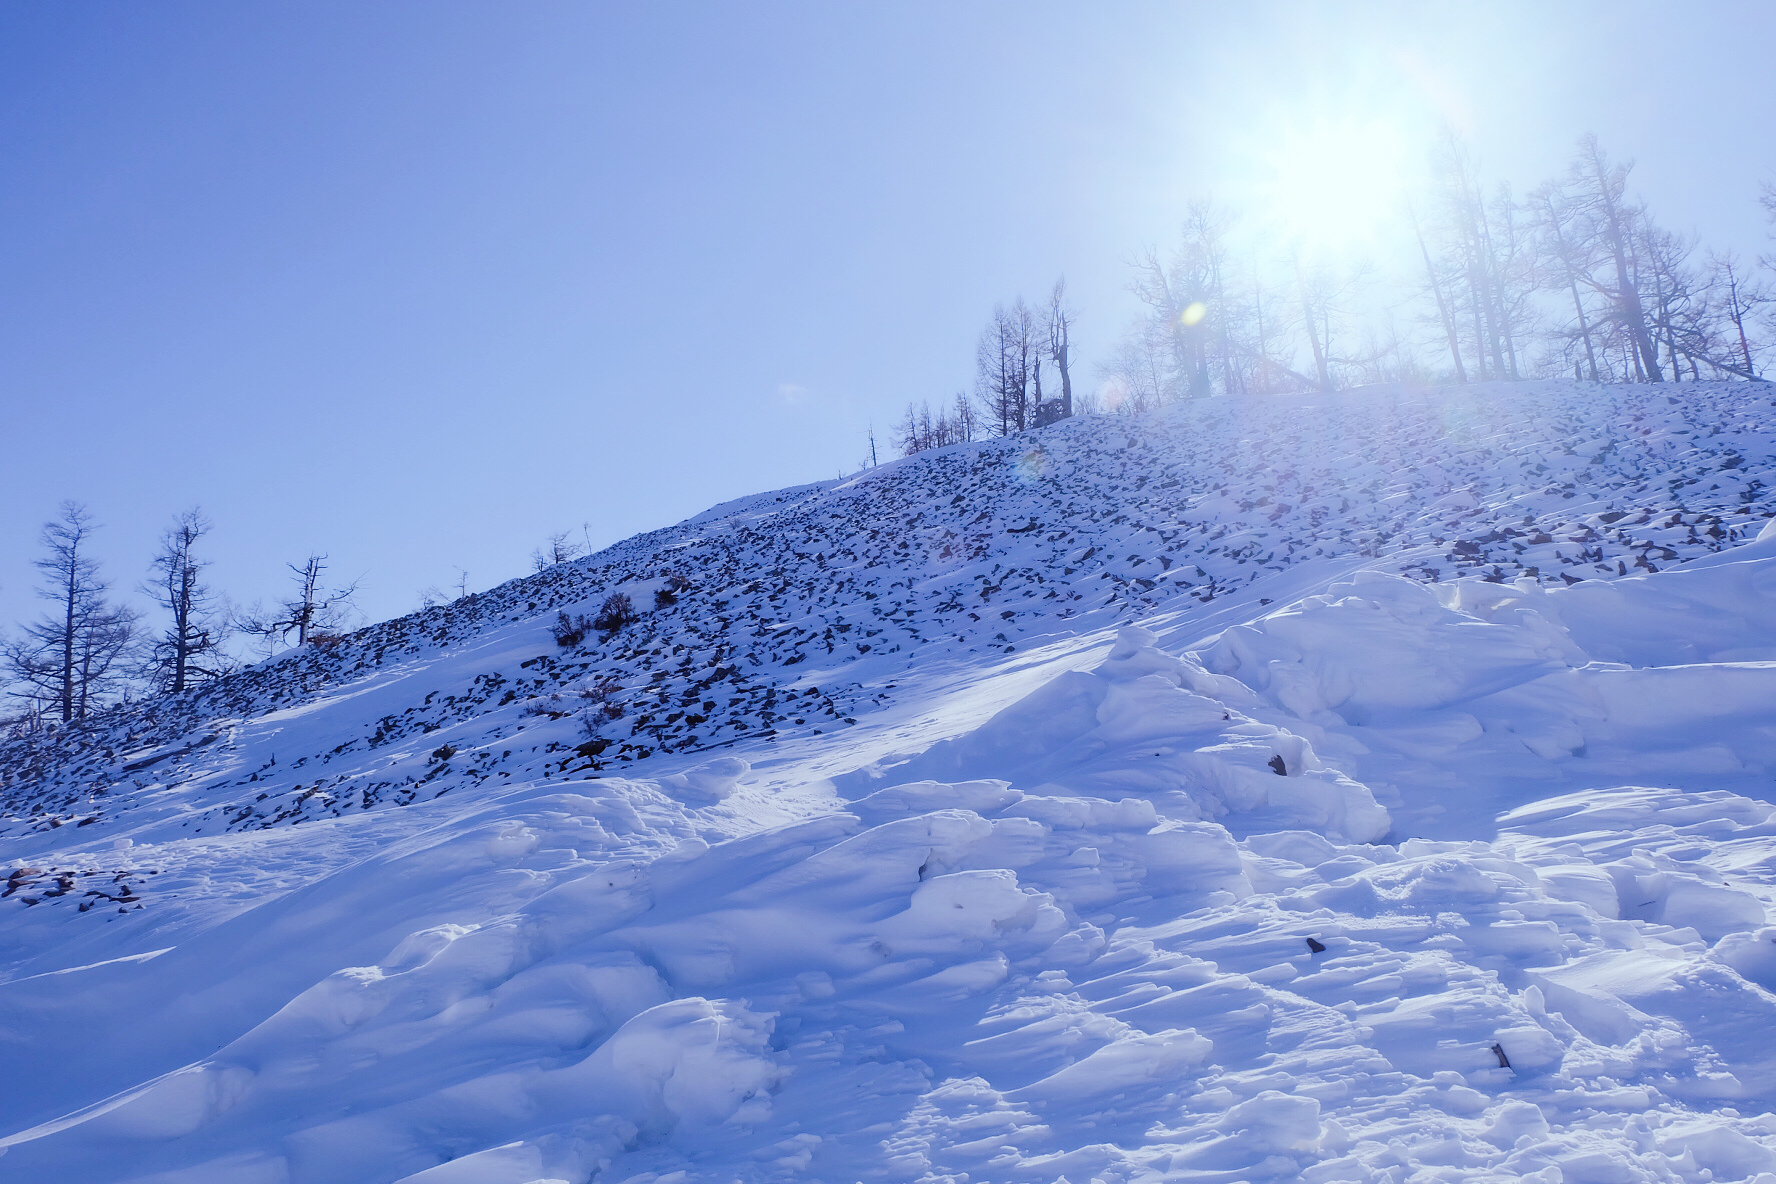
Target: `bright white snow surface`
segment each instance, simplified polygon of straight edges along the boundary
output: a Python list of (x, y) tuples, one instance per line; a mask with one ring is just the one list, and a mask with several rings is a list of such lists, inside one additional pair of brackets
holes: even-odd
[[(201, 695), (1, 751), (0, 1179), (254, 1184), (849, 1181), (1776, 1181), (1776, 530), (1765, 531), (1775, 409), (1763, 384), (1627, 388), (1545, 385), (1189, 405), (1145, 421), (1091, 420), (897, 463), (854, 481), (753, 498), (440, 613), (370, 629), (331, 654), (295, 653)], [(630, 589), (645, 619), (620, 635), (558, 647), (546, 631), (558, 607), (588, 612), (614, 588)], [(651, 599), (673, 570), (693, 584), (676, 603)]]

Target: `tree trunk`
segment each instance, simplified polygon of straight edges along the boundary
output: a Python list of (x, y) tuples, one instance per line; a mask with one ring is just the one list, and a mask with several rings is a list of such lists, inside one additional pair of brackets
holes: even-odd
[(1459, 349), (1454, 323), (1417, 221), (1414, 216), (1413, 222), (1415, 233), (1427, 271), (1427, 275), (1433, 291), (1449, 345), (1458, 382), (1465, 385), (1468, 380)]
[(1332, 389), (1326, 355), (1314, 323), (1314, 312), (1303, 273), (1297, 259), (1296, 268), (1299, 293), (1303, 311), (1303, 322), (1309, 337), (1314, 358), (1319, 385), (1322, 393), (1330, 393)]
[(1067, 327), (1062, 324), (1059, 346), (1056, 352), (1056, 364), (1059, 371), (1062, 387), (1062, 418), (1070, 418), (1073, 414), (1073, 404), (1070, 377), (1070, 345)]
[(1608, 182), (1601, 169), (1601, 162), (1594, 156), (1595, 175), (1599, 185), (1617, 277), (1619, 305), (1646, 376), (1655, 382), (1663, 382), (1663, 376), (1657, 361), (1656, 352), (1647, 329), (1644, 310), (1637, 288), (1630, 276), (1625, 241), (1616, 204), (1608, 192)]
[(62, 640), (62, 672), (61, 715), (63, 722), (70, 722), (74, 717), (76, 670), (75, 654), (77, 635), (78, 609), (78, 569), (74, 561), (78, 554), (71, 551), (64, 602), (65, 610)]
[(1591, 332), (1583, 307), (1582, 301), (1576, 280), (1569, 269), (1569, 281), (1584, 345), (1591, 378), (1594, 382), (1601, 381), (1592, 341)]

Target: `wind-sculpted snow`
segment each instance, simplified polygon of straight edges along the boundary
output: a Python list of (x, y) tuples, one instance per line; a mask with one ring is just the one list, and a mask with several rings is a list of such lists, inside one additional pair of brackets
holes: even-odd
[[(1081, 795), (1137, 794), (1152, 799), (1174, 818), (1225, 820), (1243, 830), (1309, 828), (1336, 838), (1368, 842), (1387, 834), (1390, 820), (1366, 788), (1323, 764), (1303, 737), (1240, 713), (1238, 707), (1258, 702), (1244, 685), (1211, 675), (1196, 662), (1160, 653), (1149, 630), (1126, 627), (1105, 661), (1094, 673), (1066, 672), (966, 736), (935, 745), (918, 759), (892, 768), (892, 776), (1000, 775), (1038, 788), (1050, 786)], [(874, 769), (844, 781), (866, 784)]]
[[(1188, 407), (1161, 421), (1081, 421), (1013, 441), (912, 459), (853, 482), (743, 500), (595, 558), (110, 721), (79, 746), (60, 735), (11, 752), (14, 822), (0, 914), (1, 1177), (148, 1184), (690, 1184), (694, 1182), (1631, 1181), (1776, 1180), (1776, 528), (1764, 533), (1761, 385), (1689, 389), (1531, 387)], [(625, 587), (645, 609), (673, 571), (693, 585), (616, 636), (557, 647), (546, 625)], [(1548, 480), (1564, 453), (1528, 437), (1556, 428), (1591, 461)], [(49, 802), (84, 786), (94, 797), (56, 815)]]

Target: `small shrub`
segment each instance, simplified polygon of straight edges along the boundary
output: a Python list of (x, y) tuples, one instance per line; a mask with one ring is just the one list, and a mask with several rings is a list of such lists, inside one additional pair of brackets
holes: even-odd
[(629, 624), (640, 619), (629, 596), (621, 592), (608, 595), (601, 605), (599, 613), (592, 621), (592, 627), (608, 634), (613, 634)]
[(559, 646), (567, 647), (580, 645), (595, 623), (582, 614), (575, 616), (561, 610), (555, 624), (550, 631)]
[(614, 677), (605, 677), (598, 682), (582, 689), (580, 694), (583, 699), (589, 700), (597, 706), (586, 709), (584, 716), (589, 730), (596, 728), (597, 724), (623, 718), (626, 709), (613, 698), (622, 688)]
[(331, 651), (343, 643), (346, 639), (345, 635), (322, 632), (310, 632), (308, 636), (308, 643), (317, 649), (323, 651)]
[(547, 696), (532, 698), (523, 706), (522, 715), (529, 717), (547, 716), (551, 720), (561, 718), (571, 713), (571, 706), (562, 701), (562, 696), (557, 692)]
[(691, 588), (691, 581), (681, 573), (672, 573), (666, 577), (665, 586), (655, 592), (655, 609), (669, 607), (676, 603), (680, 595)]

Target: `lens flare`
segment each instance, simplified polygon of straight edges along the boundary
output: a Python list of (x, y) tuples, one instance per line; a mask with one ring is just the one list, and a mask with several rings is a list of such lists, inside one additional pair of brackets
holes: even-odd
[(1181, 323), (1187, 327), (1195, 326), (1203, 320), (1208, 310), (1206, 304), (1200, 302), (1194, 302), (1184, 309), (1180, 316)]

